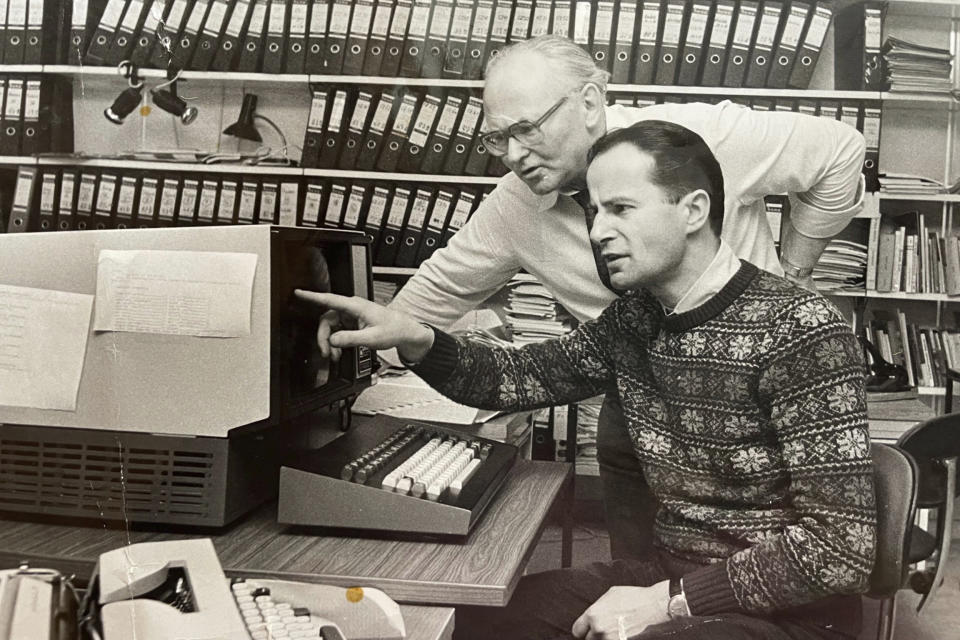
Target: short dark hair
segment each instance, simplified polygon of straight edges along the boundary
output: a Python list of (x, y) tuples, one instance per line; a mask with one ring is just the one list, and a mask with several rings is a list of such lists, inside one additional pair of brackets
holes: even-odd
[(724, 212), (724, 187), (722, 171), (718, 162), (710, 149), (699, 135), (683, 126), (660, 120), (645, 120), (624, 128), (614, 129), (597, 140), (588, 152), (588, 162), (592, 163), (595, 158), (621, 144), (628, 144), (652, 156), (653, 164), (649, 177), (652, 183), (664, 190), (671, 202), (675, 203), (694, 190), (702, 189), (710, 196), (709, 223), (714, 233), (719, 236), (722, 228)]

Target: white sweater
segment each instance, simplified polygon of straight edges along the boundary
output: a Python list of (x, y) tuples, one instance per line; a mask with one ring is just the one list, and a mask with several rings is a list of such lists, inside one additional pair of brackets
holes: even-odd
[[(863, 205), (858, 193), (865, 147), (862, 135), (846, 123), (790, 112), (760, 112), (727, 101), (717, 105), (697, 103), (656, 105), (642, 108), (611, 106), (606, 108), (607, 130), (627, 126), (641, 120), (659, 119), (677, 123), (699, 134), (715, 154), (723, 172), (725, 191), (725, 218), (721, 235), (738, 256), (766, 270), (782, 275), (765, 212), (764, 195), (791, 194), (791, 223), (800, 233), (813, 238), (828, 238), (842, 230)], [(466, 224), (445, 247), (424, 262), (389, 306), (443, 329), (497, 291), (522, 269), (537, 277), (567, 310), (581, 321), (594, 318), (616, 297), (599, 281), (582, 210), (570, 197), (556, 193), (540, 196), (533, 193), (512, 172), (503, 177)]]

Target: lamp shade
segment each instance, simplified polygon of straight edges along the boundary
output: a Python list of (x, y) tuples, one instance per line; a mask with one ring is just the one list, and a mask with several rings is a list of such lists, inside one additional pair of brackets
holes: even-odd
[(254, 123), (254, 119), (255, 111), (258, 99), (257, 95), (248, 93), (243, 96), (241, 111), (238, 120), (226, 128), (223, 132), (224, 134), (240, 138), (257, 142), (262, 142), (262, 138), (257, 129)]

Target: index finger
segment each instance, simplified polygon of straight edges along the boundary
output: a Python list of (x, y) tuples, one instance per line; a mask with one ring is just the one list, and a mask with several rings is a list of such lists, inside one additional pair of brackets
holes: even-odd
[(299, 289), (295, 289), (294, 295), (301, 300), (339, 311), (344, 311), (355, 316), (361, 313), (362, 307), (360, 302), (349, 297), (330, 293), (323, 293)]

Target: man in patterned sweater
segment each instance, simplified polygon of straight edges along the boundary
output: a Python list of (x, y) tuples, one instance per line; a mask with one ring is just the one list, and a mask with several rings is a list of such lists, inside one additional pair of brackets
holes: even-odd
[(360, 330), (335, 332), (320, 350), (363, 344), (376, 348), (393, 348), (432, 386), (460, 403), (492, 409), (517, 410), (565, 404), (615, 389), (619, 393), (636, 454), (661, 505), (654, 524), (658, 554), (654, 561), (623, 560), (526, 576), (505, 609), (460, 608), (457, 615), (457, 638), (667, 638), (679, 640), (854, 638), (860, 630), (860, 593), (865, 590), (874, 559), (876, 513), (860, 351), (842, 316), (823, 298), (737, 258), (719, 236), (723, 215), (723, 180), (719, 165), (700, 136), (680, 126), (660, 121), (647, 121), (607, 134), (593, 146), (587, 181), (596, 216), (590, 239), (599, 247), (614, 286), (631, 291), (569, 336), (516, 350), (491, 348), (456, 338), (365, 300), (301, 292), (297, 295), (359, 319)]

